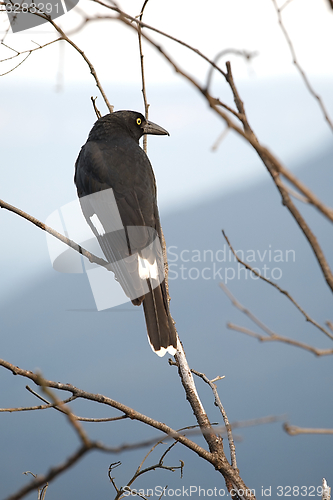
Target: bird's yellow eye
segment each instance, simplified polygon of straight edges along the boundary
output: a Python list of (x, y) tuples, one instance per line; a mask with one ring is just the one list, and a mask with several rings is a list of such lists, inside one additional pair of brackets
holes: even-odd
[(137, 125), (141, 125), (142, 121), (141, 118), (137, 118), (136, 121)]

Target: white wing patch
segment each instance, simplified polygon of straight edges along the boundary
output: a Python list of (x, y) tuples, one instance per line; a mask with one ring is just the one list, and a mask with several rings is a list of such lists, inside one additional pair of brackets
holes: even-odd
[(106, 233), (105, 232), (104, 228), (97, 215), (98, 214), (94, 214), (94, 215), (90, 217), (90, 219), (95, 228), (100, 236), (102, 236)]
[(139, 275), (141, 279), (146, 279), (150, 278), (154, 279), (158, 279), (158, 268), (156, 260), (155, 260), (153, 264), (150, 264), (149, 261), (138, 256), (138, 265)]

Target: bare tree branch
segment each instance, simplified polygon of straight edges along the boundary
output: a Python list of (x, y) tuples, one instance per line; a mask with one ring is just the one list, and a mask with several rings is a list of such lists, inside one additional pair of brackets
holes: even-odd
[(303, 434), (321, 434), (332, 435), (333, 433), (333, 429), (308, 428), (304, 428), (292, 425), (287, 424), (286, 422), (283, 426), (284, 429), (288, 434), (293, 436)]
[(82, 445), (89, 449), (91, 444), (87, 434), (84, 429), (75, 417), (74, 415), (67, 405), (57, 397), (55, 393), (48, 387), (47, 382), (39, 372), (37, 376), (36, 382), (49, 397), (53, 402), (66, 416), (70, 424), (75, 431), (82, 443)]
[(279, 172), (301, 192), (306, 198), (307, 202), (311, 204), (315, 207), (325, 216), (333, 223), (333, 209), (325, 206), (302, 182), (298, 179), (296, 177), (293, 173), (280, 164), (278, 168)]
[[(309, 316), (295, 300), (289, 293), (289, 292), (283, 289), (278, 285), (267, 278), (263, 276), (257, 271), (239, 258), (239, 257), (232, 246), (228, 238), (222, 229), (222, 233), (229, 247), (237, 261), (247, 269), (255, 275), (278, 290), (281, 293), (286, 296), (301, 313), (305, 318), (309, 322), (321, 331), (333, 341), (333, 334), (332, 334)], [(232, 295), (231, 293), (223, 283), (220, 283), (220, 287), (222, 288), (236, 306), (237, 301)], [(237, 305), (238, 309), (240, 307)], [(262, 326), (258, 325), (259, 326), (262, 328)]]
[[(71, 392), (75, 397), (98, 402), (117, 409), (130, 418), (141, 422), (163, 432), (171, 438), (176, 440), (209, 462), (222, 474), (225, 479), (228, 489), (234, 488), (236, 493), (239, 489), (247, 493), (241, 498), (254, 500), (254, 496), (241, 479), (237, 470), (230, 466), (223, 452), (222, 440), (216, 436), (199, 400), (192, 395), (193, 387), (186, 381), (192, 378), (190, 370), (185, 375), (186, 380), (183, 384), (186, 388), (187, 397), (191, 398), (190, 402), (192, 407), (196, 412), (196, 416), (203, 434), (211, 450), (207, 451), (183, 435), (163, 423), (157, 421), (121, 403), (100, 394), (89, 393), (70, 384), (65, 384), (44, 379), (39, 375), (27, 370), (19, 368), (4, 360), (0, 359), (0, 365), (15, 374), (30, 379), (37, 385), (41, 385), (44, 389), (49, 388)], [(21, 489), (18, 493), (6, 500), (17, 500), (28, 492), (49, 481), (64, 470), (68, 468), (92, 448), (112, 453), (133, 449), (147, 445), (148, 441), (130, 445), (123, 445), (119, 447), (108, 447), (97, 442), (91, 442), (86, 435), (81, 437), (86, 443), (64, 463), (51, 469), (45, 476), (40, 478), (39, 482)], [(182, 356), (178, 349), (176, 356), (179, 360)], [(75, 421), (67, 414), (73, 426)], [(181, 359), (182, 370), (185, 364)], [(201, 405), (198, 413), (197, 404)]]
[(62, 463), (49, 469), (45, 475), (40, 475), (35, 479), (12, 495), (11, 495), (4, 500), (19, 500), (25, 496), (30, 492), (35, 490), (49, 482), (53, 479), (58, 476), (62, 473), (67, 470), (82, 458), (86, 453), (92, 449), (98, 446), (93, 445), (89, 448), (85, 447), (86, 446), (81, 446), (76, 452), (71, 455)]
[[(35, 406), (27, 407), (22, 407), (4, 408), (0, 408), (0, 412), (8, 412), (8, 413), (24, 411), (30, 411), (46, 409), (50, 408), (54, 408), (61, 412), (63, 411), (58, 407), (56, 403), (50, 403), (29, 388), (30, 392), (31, 392), (47, 403), (48, 404)], [(68, 403), (75, 400), (76, 398), (72, 396), (71, 397), (66, 399), (62, 401), (64, 405)]]
[[(147, 99), (146, 88), (145, 78), (144, 65), (144, 57), (142, 45), (141, 26), (139, 23), (138, 28), (138, 39), (139, 43), (140, 63), (141, 72), (142, 86), (142, 90), (146, 120), (148, 120), (149, 112), (149, 104)], [(147, 154), (148, 142), (148, 138), (146, 134), (143, 137), (143, 149)], [(145, 0), (140, 13), (139, 18), (141, 22), (143, 16), (144, 10), (149, 0)]]
[[(30, 392), (36, 397), (46, 403), (45, 405), (34, 406), (32, 407), (8, 408), (0, 408), (0, 412), (10, 412), (27, 411), (40, 410), (44, 409), (53, 408), (63, 413), (63, 410), (59, 407), (58, 407), (56, 403), (49, 403), (48, 401), (35, 391), (33, 390), (27, 385), (26, 389)], [(124, 415), (117, 417), (96, 418), (80, 417), (76, 415), (73, 415), (76, 420), (80, 421), (97, 423), (114, 421), (121, 420), (128, 418), (126, 415)], [(74, 395), (62, 401), (64, 405), (70, 402), (75, 401), (77, 399)]]
[(191, 368), (192, 373), (203, 379), (202, 380), (210, 386), (213, 392), (215, 399), (215, 404), (219, 409), (223, 418), (224, 423), (227, 431), (231, 460), (231, 464), (234, 469), (237, 469), (236, 451), (234, 442), (232, 434), (232, 429), (228, 418), (224, 408), (222, 404), (218, 393), (216, 384), (213, 382), (223, 379), (224, 377), (219, 376), (213, 379), (214, 380), (209, 380), (207, 376), (203, 373), (201, 373)]
[(73, 249), (87, 258), (90, 262), (95, 263), (108, 269), (112, 269), (112, 266), (106, 261), (96, 256), (83, 248), (72, 240), (64, 236), (50, 227), (43, 223), (39, 220), (23, 211), (12, 205), (0, 199), (0, 208), (3, 208), (16, 214), (32, 223), (41, 229), (45, 231), (61, 241)]
[(225, 127), (225, 128), (215, 141), (211, 148), (213, 150), (211, 151), (216, 151), (219, 147), (222, 142), (230, 130), (228, 126)]
[(7, 48), (15, 53), (14, 55), (4, 59), (0, 60), (0, 63), (6, 62), (14, 59), (24, 54), (26, 54), (22, 61), (21, 61), (14, 67), (8, 71), (4, 73), (0, 74), (0, 77), (5, 75), (13, 71), (26, 61), (31, 54), (36, 51), (44, 48), (52, 44), (61, 40), (61, 38), (56, 39), (42, 45), (36, 44), (38, 43), (31, 41), (37, 45), (37, 47), (23, 51), (20, 52), (6, 44), (2, 41), (0, 44)]
[(96, 113), (97, 119), (101, 118), (102, 116), (98, 108), (97, 109), (96, 101), (97, 97), (95, 97), (95, 98), (91, 96), (91, 99), (95, 113)]
[(110, 113), (112, 113), (114, 108), (110, 103), (103, 89), (96, 72), (94, 67), (91, 62), (83, 51), (72, 41), (56, 23), (52, 20), (50, 16), (45, 16), (45, 17), (61, 36), (61, 38), (70, 44), (81, 56), (87, 64), (99, 90)]
[(305, 72), (299, 63), (296, 54), (293, 44), (289, 35), (283, 23), (282, 18), (281, 11), (290, 2), (286, 2), (280, 9), (278, 6), (276, 0), (272, 0), (273, 3), (278, 16), (278, 21), (282, 31), (284, 35), (290, 50), (293, 60), (295, 66), (299, 72), (307, 88), (312, 96), (317, 100), (325, 119), (333, 133), (333, 124), (329, 116), (325, 106), (320, 96), (316, 93), (311, 84)]
[(220, 283), (220, 286), (226, 294), (231, 301), (234, 306), (247, 316), (261, 329), (266, 333), (266, 337), (246, 328), (241, 326), (235, 325), (229, 322), (226, 324), (229, 329), (244, 333), (263, 342), (272, 341), (277, 341), (281, 342), (298, 347), (302, 348), (318, 356), (330, 355), (333, 354), (333, 349), (321, 349), (315, 348), (304, 343), (297, 341), (291, 339), (277, 334), (270, 329), (262, 322), (250, 311), (239, 303), (239, 302), (230, 291), (223, 283)]
[[(232, 48), (228, 48), (221, 51), (216, 55), (213, 62), (216, 66), (220, 58), (224, 57), (228, 55), (235, 55), (243, 57), (245, 60), (249, 61), (251, 60), (259, 54), (256, 52), (251, 52), (244, 50), (240, 50)], [(207, 76), (207, 79), (206, 88), (208, 92), (210, 87), (214, 69), (215, 69), (213, 65), (211, 65)]]
[(294, 0), (286, 0), (284, 4), (280, 7), (280, 11), (281, 11)]
[[(109, 476), (110, 480), (114, 487), (117, 493), (114, 500), (121, 498), (124, 493), (131, 492), (131, 487), (137, 478), (146, 473), (158, 469), (162, 469), (174, 472), (177, 470), (181, 470), (181, 478), (183, 473), (184, 462), (180, 460), (181, 466), (165, 466), (163, 461), (165, 457), (177, 443), (177, 441), (173, 442), (165, 451), (160, 458), (159, 462), (145, 468), (142, 468), (144, 463), (157, 446), (163, 443), (164, 439), (163, 437), (162, 439), (155, 443), (153, 447), (147, 453), (139, 465), (137, 469), (131, 478), (124, 487), (117, 488), (114, 478), (112, 478), (110, 474), (111, 470), (112, 470), (110, 465), (109, 472)], [(120, 465), (120, 462), (111, 465), (116, 466)], [(177, 431), (180, 432), (180, 430)]]
[(332, 332), (333, 334), (333, 322), (331, 321), (326, 321), (326, 324), (328, 327)]
[[(32, 12), (32, 14), (45, 20), (49, 22), (60, 35), (59, 38), (45, 45), (45, 46), (56, 41), (64, 40), (72, 46), (80, 55), (84, 60), (88, 66), (91, 73), (99, 90), (110, 113), (114, 112), (113, 111), (113, 106), (109, 102), (107, 97), (100, 82), (94, 67), (90, 60), (86, 55), (65, 33), (58, 24), (54, 22), (50, 16), (40, 10), (36, 12)], [(5, 2), (1, 1), (0, 5), (6, 5)], [(14, 3), (12, 0), (8, 0), (8, 1), (14, 5)], [(27, 51), (28, 53), (27, 58), (32, 51)], [(28, 8), (27, 11), (30, 11), (31, 7)], [(42, 46), (37, 48), (43, 48)]]
[(296, 341), (286, 337), (284, 337), (273, 332), (272, 331), (272, 335), (263, 336), (244, 327), (239, 326), (228, 322), (227, 325), (228, 328), (248, 335), (258, 339), (258, 340), (263, 342), (276, 341), (299, 347), (310, 352), (311, 352), (317, 356), (322, 356), (329, 355), (333, 354), (333, 349), (318, 349), (301, 342)]
[[(46, 483), (43, 487), (42, 489), (38, 488), (38, 500), (43, 500), (45, 499), (46, 491), (48, 487), (48, 483)], [(36, 480), (38, 476), (30, 471), (23, 472), (24, 476), (25, 475), (31, 474)]]

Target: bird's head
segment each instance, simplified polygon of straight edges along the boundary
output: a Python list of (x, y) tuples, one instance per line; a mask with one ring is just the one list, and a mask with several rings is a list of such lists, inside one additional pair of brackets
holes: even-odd
[(133, 111), (117, 111), (107, 116), (108, 121), (114, 125), (122, 128), (126, 128), (128, 132), (132, 135), (134, 139), (138, 141), (144, 134), (159, 135), (170, 135), (165, 129), (158, 125), (150, 121), (146, 120), (144, 116), (141, 113)]

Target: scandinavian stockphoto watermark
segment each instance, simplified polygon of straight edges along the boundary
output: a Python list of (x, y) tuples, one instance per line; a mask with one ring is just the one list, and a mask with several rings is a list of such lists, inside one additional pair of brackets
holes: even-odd
[(227, 284), (229, 281), (246, 279), (260, 279), (260, 276), (272, 280), (276, 281), (281, 279), (283, 274), (282, 264), (291, 263), (295, 262), (296, 258), (295, 250), (291, 249), (274, 249), (270, 243), (266, 249), (239, 249), (234, 251), (241, 260), (249, 265), (257, 274), (247, 269), (239, 262), (225, 243), (221, 248), (214, 251), (210, 249), (201, 250), (197, 249), (181, 249), (176, 246), (168, 246), (169, 280), (181, 279), (184, 280), (219, 280)]
[(48, 18), (53, 20), (63, 15), (71, 10), (78, 4), (79, 0), (28, 0), (22, 0), (18, 1), (12, 0), (5, 0), (5, 5), (7, 13), (13, 33), (20, 32), (32, 28), (34, 28), (48, 22)]
[[(109, 262), (108, 269), (91, 262), (69, 246), (47, 233), (48, 250), (52, 265), (55, 270), (65, 273), (86, 273), (91, 287), (97, 310), (108, 309), (128, 302), (148, 292), (148, 277), (150, 287), (155, 288), (164, 280), (164, 269), (161, 244), (156, 231), (152, 228), (133, 226), (124, 229), (112, 188), (85, 197), (67, 204), (52, 213), (46, 220), (46, 225), (61, 233), (93, 254)], [(229, 282), (233, 280), (259, 279), (259, 275), (274, 281), (281, 280), (284, 267), (296, 261), (295, 251), (291, 249), (275, 249), (270, 245), (263, 249), (252, 249), (236, 250), (238, 257), (249, 265), (256, 271), (257, 275), (247, 269), (238, 262), (228, 246), (224, 244), (218, 250), (206, 249), (202, 250), (186, 248), (170, 245), (167, 249), (169, 268), (169, 281), (178, 279), (192, 281), (196, 280)], [(140, 247), (140, 256), (135, 249)]]

